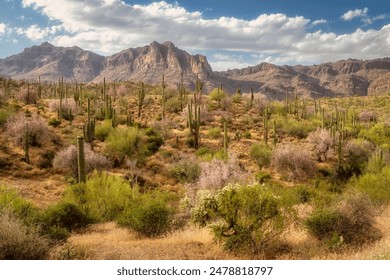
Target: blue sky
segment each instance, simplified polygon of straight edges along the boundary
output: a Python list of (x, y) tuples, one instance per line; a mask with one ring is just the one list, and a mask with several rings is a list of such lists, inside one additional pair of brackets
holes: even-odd
[(172, 41), (176, 46), (193, 54), (198, 53), (205, 55), (214, 70), (221, 70), (246, 67), (264, 62), (279, 64), (315, 64), (349, 58), (366, 59), (390, 56), (390, 3), (386, 0), (316, 0), (242, 0), (238, 1), (216, 0), (156, 1), (132, 0), (60, 0), (0, 0), (0, 59), (19, 52), (25, 48), (48, 41), (57, 46), (76, 46), (104, 55), (112, 54), (127, 48), (143, 46), (155, 41), (161, 42)]

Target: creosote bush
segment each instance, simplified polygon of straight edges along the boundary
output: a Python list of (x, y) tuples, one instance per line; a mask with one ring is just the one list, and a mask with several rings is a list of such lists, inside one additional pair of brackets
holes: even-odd
[(146, 237), (157, 237), (166, 234), (172, 227), (173, 215), (174, 213), (173, 208), (169, 207), (166, 196), (163, 192), (155, 191), (153, 192), (140, 195), (141, 194), (136, 194), (128, 207), (124, 211), (122, 215), (118, 219), (118, 223), (135, 231), (139, 234)]
[(305, 224), (310, 234), (319, 239), (331, 242), (330, 246), (341, 245), (344, 243), (349, 243), (360, 244), (374, 240), (379, 237), (379, 232), (375, 227), (375, 220), (376, 212), (369, 198), (361, 193), (355, 192), (349, 192), (344, 195), (341, 200), (331, 207), (319, 209), (315, 211), (305, 220)]
[(288, 144), (286, 145), (281, 145), (276, 147), (272, 153), (271, 164), (279, 172), (285, 176), (289, 180), (300, 180), (310, 178), (316, 172), (316, 168), (315, 163), (312, 159), (308, 151), (302, 147), (296, 145)]
[(224, 249), (230, 251), (237, 253), (249, 253), (256, 255), (265, 251), (276, 242), (284, 227), (282, 211), (277, 198), (265, 187), (257, 184), (251, 185), (237, 185), (226, 186), (214, 195), (206, 193), (198, 199), (198, 202), (192, 210), (192, 219), (194, 223), (202, 226), (209, 225), (217, 241), (222, 243)]
[(123, 163), (126, 157), (134, 159), (142, 160), (146, 156), (147, 150), (145, 143), (145, 137), (142, 131), (135, 127), (117, 127), (116, 129), (110, 132), (108, 136), (106, 141), (107, 143), (105, 151), (106, 154), (117, 163), (119, 164)]
[(15, 96), (17, 100), (24, 103), (25, 104), (34, 104), (38, 99), (38, 91), (34, 88), (26, 87), (22, 87), (18, 93)]
[(250, 156), (254, 158), (260, 168), (269, 166), (270, 164), (271, 157), (272, 153), (272, 149), (267, 145), (262, 142), (252, 145), (249, 152)]
[(344, 148), (346, 156), (346, 166), (350, 172), (350, 173), (359, 175), (363, 172), (367, 165), (369, 159), (371, 155), (375, 150), (375, 146), (371, 143), (366, 140), (360, 139), (353, 139), (348, 141)]

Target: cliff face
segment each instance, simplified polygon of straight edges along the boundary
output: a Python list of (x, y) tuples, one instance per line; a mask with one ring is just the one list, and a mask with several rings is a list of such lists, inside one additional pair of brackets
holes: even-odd
[(387, 86), (389, 76), (385, 74), (390, 72), (390, 58), (385, 58), (366, 61), (352, 60), (345, 60), (332, 63), (327, 63), (311, 66), (280, 66), (264, 63), (256, 66), (243, 69), (238, 69), (219, 72), (220, 75), (232, 79), (247, 80), (256, 81), (262, 84), (259, 91), (271, 97), (278, 98), (285, 95), (286, 91), (292, 92), (296, 92), (303, 96), (316, 98), (326, 96), (331, 97), (340, 96), (361, 95), (374, 94), (385, 91)]
[(36, 80), (39, 75), (42, 80), (55, 81), (62, 77), (69, 81), (75, 81), (84, 83), (93, 82), (101, 82), (105, 76), (107, 81), (123, 81), (127, 80), (140, 81), (151, 84), (160, 84), (163, 74), (168, 85), (174, 86), (180, 83), (182, 74), (186, 88), (193, 89), (197, 74), (204, 83), (205, 91), (210, 90), (222, 83), (225, 90), (233, 94), (240, 85), (242, 92), (248, 92), (252, 88), (257, 92), (263, 93), (272, 99), (283, 99), (287, 92), (296, 92), (301, 96), (310, 98), (375, 94), (390, 92), (390, 58), (377, 59), (364, 61), (350, 59), (336, 62), (310, 66), (279, 66), (267, 63), (262, 63), (256, 66), (219, 72), (212, 71), (206, 57), (201, 55), (192, 55), (178, 48), (171, 42), (158, 43), (154, 42), (144, 47), (127, 49), (110, 56), (104, 57), (77, 47), (56, 47), (48, 43), (26, 48), (23, 52), (4, 59), (0, 59), (0, 75), (20, 79)]

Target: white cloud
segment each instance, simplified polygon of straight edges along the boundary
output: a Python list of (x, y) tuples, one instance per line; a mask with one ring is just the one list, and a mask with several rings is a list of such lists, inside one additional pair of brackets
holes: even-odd
[(341, 18), (342, 19), (345, 21), (349, 21), (355, 18), (360, 17), (366, 17), (368, 12), (368, 8), (367, 7), (363, 9), (359, 9), (351, 10), (342, 15)]
[(328, 20), (322, 19), (318, 20), (316, 20), (312, 22), (312, 26), (315, 26), (328, 23)]
[(24, 35), (28, 38), (33, 41), (39, 41), (45, 38), (49, 35), (53, 35), (57, 33), (57, 32), (61, 30), (61, 26), (54, 26), (50, 27), (42, 28), (37, 25), (33, 25), (29, 27), (24, 29), (25, 28), (16, 28), (16, 33), (20, 35)]
[[(390, 25), (386, 26), (379, 30), (371, 30), (363, 31), (359, 29), (349, 34), (326, 33), (319, 31), (312, 33), (308, 32), (312, 26), (328, 23), (324, 18), (313, 22), (301, 16), (289, 17), (284, 14), (263, 14), (251, 20), (228, 17), (205, 19), (200, 11), (188, 11), (177, 3), (171, 4), (164, 2), (153, 2), (147, 5), (132, 5), (116, 0), (86, 0), (82, 1), (66, 0), (61, 1), (61, 10), (56, 1), (48, 0), (23, 0), (21, 4), (25, 7), (31, 7), (45, 15), (56, 23), (54, 30), (36, 26), (28, 32), (22, 29), (22, 34), (36, 40), (49, 36), (52, 43), (62, 46), (76, 46), (104, 54), (111, 54), (130, 47), (136, 47), (148, 44), (153, 41), (163, 42), (168, 40), (173, 42), (180, 48), (189, 50), (194, 49), (235, 51), (246, 52), (254, 55), (257, 59), (247, 59), (235, 56), (224, 57), (216, 56), (209, 58), (213, 69), (236, 68), (241, 65), (254, 64), (264, 60), (274, 63), (313, 63), (348, 58), (370, 58), (387, 56), (390, 45)], [(345, 20), (351, 20), (356, 17), (367, 18), (368, 8), (350, 11), (341, 16)]]
[(4, 23), (0, 23), (0, 35), (4, 33), (5, 33), (5, 31), (6, 25)]

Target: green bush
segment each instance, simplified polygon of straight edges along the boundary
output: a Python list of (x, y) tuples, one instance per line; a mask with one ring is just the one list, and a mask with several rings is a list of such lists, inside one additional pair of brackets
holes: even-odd
[(6, 123), (9, 117), (13, 114), (13, 110), (9, 107), (5, 107), (7, 108), (0, 108), (0, 127), (4, 127), (4, 126)]
[(54, 127), (58, 127), (61, 123), (57, 118), (51, 118), (48, 123), (49, 125)]
[(357, 179), (351, 181), (350, 185), (355, 185), (358, 190), (368, 195), (374, 203), (379, 205), (386, 204), (390, 203), (390, 193), (389, 189), (390, 183), (390, 166), (386, 166), (379, 172), (367, 173), (362, 175)]
[(107, 155), (119, 164), (123, 163), (126, 156), (130, 158), (142, 159), (146, 156), (147, 150), (144, 141), (145, 141), (145, 137), (141, 131), (137, 128), (133, 127), (119, 127), (114, 130), (110, 132), (107, 139), (107, 143), (105, 151)]
[(270, 173), (262, 171), (260, 171), (256, 173), (255, 177), (257, 182), (261, 184), (266, 182), (271, 179), (271, 177)]
[(390, 142), (390, 126), (383, 123), (377, 123), (371, 127), (367, 128), (361, 130), (359, 134), (359, 138), (363, 138), (368, 140), (376, 145), (380, 147), (383, 145), (388, 145)]
[(146, 146), (147, 150), (151, 153), (156, 153), (161, 146), (164, 142), (164, 140), (157, 132), (150, 128), (146, 130), (145, 133), (147, 137), (146, 142)]
[(95, 133), (95, 138), (101, 141), (105, 141), (110, 133), (111, 132), (113, 131), (112, 121), (110, 120), (105, 120), (97, 125), (96, 124)]
[(39, 219), (40, 215), (39, 209), (30, 202), (22, 198), (16, 190), (7, 187), (3, 185), (0, 185), (0, 211), (8, 211), (12, 213), (12, 215), (24, 222), (26, 225), (30, 225), (35, 224), (38, 219)]
[(337, 202), (331, 207), (325, 209), (323, 208), (315, 211), (305, 220), (305, 224), (310, 234), (321, 240), (325, 240), (330, 243), (331, 246), (340, 245), (343, 243), (352, 243), (359, 244), (371, 241), (377, 239), (379, 236), (379, 232), (375, 227), (375, 218), (376, 212), (369, 198), (364, 194), (356, 192), (348, 192)]
[[(176, 96), (176, 97), (169, 98), (165, 103), (165, 110), (166, 108), (167, 112), (174, 113), (179, 113), (181, 110), (181, 105), (182, 107), (179, 97)], [(184, 101), (183, 103), (183, 109), (185, 106)]]
[(256, 184), (252, 185), (230, 185), (219, 191), (216, 195), (207, 197), (207, 199), (199, 199), (192, 211), (192, 218), (195, 223), (201, 226), (210, 225), (216, 240), (222, 243), (225, 250), (241, 253), (257, 254), (267, 250), (276, 241), (283, 229), (283, 218), (281, 209), (278, 201), (275, 197), (266, 187)]
[(349, 173), (358, 175), (362, 173), (365, 169), (367, 165), (368, 161), (372, 154), (375, 149), (374, 145), (366, 140), (360, 139), (353, 139), (346, 144), (344, 149), (346, 154), (346, 162), (345, 167)]
[(127, 227), (146, 237), (155, 237), (160, 236), (168, 232), (172, 226), (172, 220), (173, 214), (172, 209), (169, 208), (167, 202), (160, 198), (144, 194), (144, 195), (135, 200), (124, 212), (118, 220), (118, 223), (123, 226)]
[(199, 163), (194, 159), (182, 159), (176, 164), (172, 167), (170, 171), (173, 177), (177, 179), (178, 181), (182, 182), (186, 182), (190, 183), (194, 182), (199, 178), (201, 170)]
[(262, 142), (252, 145), (250, 149), (250, 156), (254, 158), (260, 168), (269, 166), (271, 160), (272, 150), (269, 146)]
[(207, 136), (212, 139), (217, 139), (221, 137), (221, 132), (220, 128), (215, 127), (210, 129), (209, 129), (207, 133)]
[(71, 231), (84, 227), (90, 223), (91, 219), (86, 216), (77, 206), (71, 203), (65, 202), (60, 202), (59, 204), (52, 206), (45, 210), (42, 218), (43, 228), (44, 232), (54, 239), (65, 239)]
[(76, 208), (80, 210), (84, 216), (95, 221), (110, 221), (116, 219), (119, 215), (126, 207), (131, 200), (133, 195), (132, 189), (129, 187), (129, 183), (120, 177), (107, 175), (104, 171), (100, 175), (96, 172), (87, 180), (86, 184), (79, 184), (68, 187), (65, 192), (64, 202), (71, 204), (76, 205)]
[(209, 93), (208, 98), (209, 100), (216, 101), (220, 100), (225, 97), (225, 96), (224, 92), (220, 90), (217, 88), (215, 89), (214, 89)]

